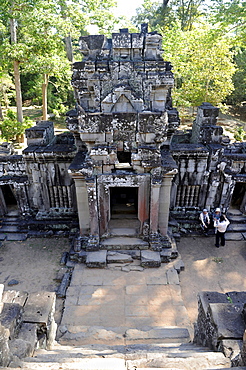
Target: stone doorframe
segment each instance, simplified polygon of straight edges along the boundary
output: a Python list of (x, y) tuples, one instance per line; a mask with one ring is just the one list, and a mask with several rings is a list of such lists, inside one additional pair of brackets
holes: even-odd
[(4, 216), (7, 212), (7, 207), (3, 193), (2, 188), (2, 186), (0, 186), (0, 217)]
[(86, 178), (80, 174), (73, 175), (76, 187), (77, 205), (81, 235), (89, 235), (94, 238), (98, 238), (107, 232), (108, 224), (110, 220), (110, 188), (115, 187), (138, 187), (138, 218), (140, 222), (140, 234), (142, 233), (144, 224), (147, 223), (150, 235), (155, 236), (160, 232), (165, 237), (168, 231), (168, 224), (170, 201), (170, 192), (172, 180), (178, 170), (173, 170), (161, 175), (157, 182), (155, 177), (151, 173), (133, 174), (103, 174), (90, 178)]
[(105, 175), (107, 174), (98, 175), (97, 180), (98, 202), (99, 230), (101, 237), (107, 230), (109, 221), (111, 217), (110, 210), (110, 188), (117, 187), (126, 187), (128, 188), (133, 187), (138, 188), (138, 210), (137, 215), (140, 222), (140, 234), (142, 233), (143, 223), (149, 220), (150, 206), (150, 174), (115, 174)]

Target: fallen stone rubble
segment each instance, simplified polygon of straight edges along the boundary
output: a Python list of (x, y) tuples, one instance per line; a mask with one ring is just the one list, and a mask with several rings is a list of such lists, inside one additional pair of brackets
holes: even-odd
[(53, 293), (44, 291), (35, 293), (30, 293), (11, 290), (4, 291), (4, 287), (1, 283), (0, 288), (0, 366), (9, 367), (20, 367), (22, 358), (33, 356), (35, 350), (39, 348), (49, 349), (54, 344), (56, 332), (56, 324), (54, 319), (56, 295)]

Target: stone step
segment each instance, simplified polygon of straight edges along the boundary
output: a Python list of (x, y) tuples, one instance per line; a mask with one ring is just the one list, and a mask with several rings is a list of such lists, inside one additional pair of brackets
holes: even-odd
[(0, 232), (3, 233), (13, 233), (18, 232), (20, 231), (17, 225), (8, 225), (2, 224), (2, 226), (0, 228)]
[(6, 232), (4, 233), (0, 232), (0, 240), (2, 241), (6, 240), (11, 241), (23, 241), (27, 239), (27, 235), (26, 233), (16, 232), (14, 233), (10, 232)]
[(115, 370), (148, 369), (188, 369), (221, 369), (230, 366), (230, 360), (224, 356), (221, 352), (213, 352), (203, 347), (199, 347), (190, 343), (172, 343), (144, 344), (141, 343), (124, 346), (109, 346), (96, 344), (81, 346), (55, 345), (53, 349), (49, 351), (42, 349), (37, 350), (34, 357), (25, 359), (22, 368), (31, 370), (42, 369), (64, 370), (73, 369), (109, 370), (113, 369)]
[(243, 214), (242, 213), (239, 209), (229, 208), (228, 212), (227, 213), (228, 216), (233, 215), (237, 216), (238, 214), (239, 216)]
[[(60, 344), (63, 345), (85, 346), (89, 344), (94, 345), (103, 345), (107, 344), (108, 348), (114, 348), (114, 354), (121, 350), (127, 346), (143, 346), (157, 344), (160, 346), (166, 345), (171, 343), (180, 344), (184, 344), (190, 342), (190, 335), (188, 329), (185, 327), (179, 327), (175, 326), (169, 327), (160, 327), (154, 326), (150, 328), (149, 326), (137, 329), (124, 327), (125, 326), (109, 327), (109, 328), (102, 326), (84, 326), (78, 325), (74, 326), (66, 325), (61, 325), (58, 330), (58, 338)], [(127, 349), (128, 354), (129, 349)]]
[(226, 235), (226, 240), (229, 241), (240, 241), (245, 239), (244, 235), (244, 233), (246, 237), (246, 233), (237, 232), (239, 233), (233, 232), (227, 232)]
[(126, 361), (128, 369), (144, 369), (148, 368), (155, 369), (176, 369), (191, 370), (212, 369), (210, 368), (221, 369), (230, 366), (230, 360), (221, 353), (217, 352), (209, 352), (205, 353), (202, 353), (202, 355), (194, 356), (194, 354), (190, 355), (188, 353), (180, 356), (174, 357), (170, 354), (167, 358), (158, 353), (145, 356), (139, 359)]
[(113, 218), (115, 219), (110, 219), (109, 226), (108, 224), (109, 229), (116, 228), (130, 228), (139, 229), (140, 225), (140, 221), (136, 218), (127, 218), (122, 221), (122, 218), (116, 219), (118, 218)]
[(243, 224), (238, 224), (238, 223), (236, 224), (230, 224), (228, 227), (227, 232), (246, 232), (246, 224), (242, 223)]
[(138, 236), (138, 230), (134, 228), (128, 228), (124, 227), (126, 228), (111, 228), (109, 231), (110, 235), (113, 236), (121, 236), (134, 237)]
[(19, 222), (19, 218), (17, 217), (7, 217), (3, 219), (2, 222), (4, 224), (18, 224)]
[(113, 213), (111, 214), (111, 218), (110, 222), (111, 220), (115, 220), (119, 219), (117, 220), (121, 219), (119, 220), (125, 219), (123, 220), (128, 219), (134, 219), (138, 220), (137, 216), (134, 217), (134, 214), (128, 213)]
[(33, 357), (30, 361), (25, 361), (21, 369), (28, 370), (45, 370), (49, 369), (54, 370), (101, 370), (126, 370), (125, 362), (123, 359), (109, 358), (105, 358), (101, 357), (99, 358), (75, 358), (71, 359), (67, 362), (62, 362), (64, 361), (53, 363), (55, 362), (47, 362), (49, 361), (39, 362), (33, 361)]
[(242, 216), (238, 215), (230, 215), (232, 216), (228, 216), (229, 221), (232, 223), (246, 223), (246, 216), (240, 215)]
[(125, 237), (120, 236), (116, 237), (113, 237), (105, 239), (101, 244), (101, 248), (106, 249), (112, 249), (116, 250), (117, 249), (148, 249), (149, 247), (149, 243), (142, 240), (142, 239), (134, 237)]

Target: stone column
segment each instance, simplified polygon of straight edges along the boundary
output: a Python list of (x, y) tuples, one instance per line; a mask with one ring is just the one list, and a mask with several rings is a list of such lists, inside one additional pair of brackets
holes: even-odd
[(97, 196), (96, 181), (92, 179), (89, 180), (91, 181), (87, 181), (86, 186), (87, 186), (88, 202), (89, 206), (90, 222), (90, 235), (93, 237), (98, 237), (99, 235), (99, 220), (98, 215)]
[(243, 363), (243, 366), (246, 366), (246, 330), (244, 331), (243, 340), (243, 345), (241, 351), (241, 355)]
[(0, 185), (0, 216), (4, 216), (7, 212), (7, 208), (4, 197), (1, 187)]
[(159, 230), (162, 235), (165, 236), (167, 235), (168, 227), (169, 216), (170, 202), (170, 196), (172, 181), (173, 178), (177, 172), (176, 168), (175, 170), (172, 171), (165, 174), (164, 175), (162, 183), (160, 188), (159, 205)]
[(161, 184), (159, 183), (153, 183), (152, 181), (151, 185), (150, 194), (150, 234), (157, 234), (158, 230), (158, 225), (159, 207), (159, 202), (160, 190)]
[(141, 233), (144, 222), (148, 221), (149, 217), (149, 211), (150, 187), (150, 180), (149, 176), (145, 176), (145, 180), (139, 184), (138, 193), (138, 217), (141, 223)]
[(87, 234), (88, 235), (89, 234), (90, 226), (90, 218), (89, 207), (87, 190), (86, 183), (85, 179), (82, 177), (77, 177), (79, 178), (75, 178), (74, 177), (76, 190), (77, 206), (79, 220), (80, 232), (81, 235)]

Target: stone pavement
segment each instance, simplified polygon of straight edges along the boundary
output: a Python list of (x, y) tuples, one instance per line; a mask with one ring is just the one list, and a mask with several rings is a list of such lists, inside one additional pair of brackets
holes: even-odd
[(156, 339), (160, 342), (171, 341), (180, 341), (187, 342), (190, 338), (188, 330), (193, 331), (182, 299), (178, 273), (175, 267), (176, 261), (168, 264), (162, 264), (161, 268), (144, 269), (133, 264), (130, 271), (117, 265), (103, 269), (91, 269), (82, 264), (76, 264), (73, 273), (71, 283), (67, 290), (65, 306), (61, 323), (58, 329), (58, 335), (59, 343), (81, 345), (94, 343), (103, 344), (124, 345), (136, 343), (140, 341), (154, 343)]

